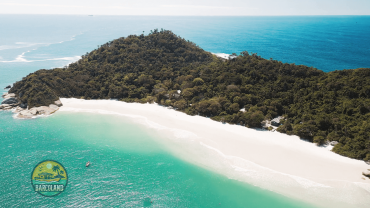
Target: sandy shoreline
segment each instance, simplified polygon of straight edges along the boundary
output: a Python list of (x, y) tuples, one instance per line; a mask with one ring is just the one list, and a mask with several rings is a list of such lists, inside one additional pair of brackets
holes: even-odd
[(294, 198), (325, 207), (370, 207), (370, 180), (362, 176), (362, 172), (370, 168), (365, 162), (340, 156), (326, 148), (318, 147), (314, 144), (300, 140), (297, 136), (290, 136), (276, 132), (260, 131), (236, 125), (223, 124), (201, 116), (189, 116), (183, 113), (154, 104), (127, 103), (109, 100), (86, 100), (61, 98), (63, 105), (59, 111), (80, 112), (89, 112), (107, 114), (115, 114), (132, 118), (137, 122), (156, 129), (164, 136), (162, 142), (172, 153), (185, 160), (224, 175), (230, 178), (238, 180)]

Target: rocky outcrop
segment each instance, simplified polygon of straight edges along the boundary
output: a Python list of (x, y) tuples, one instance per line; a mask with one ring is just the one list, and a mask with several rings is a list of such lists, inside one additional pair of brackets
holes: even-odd
[(276, 130), (281, 124), (281, 120), (285, 119), (284, 118), (283, 116), (279, 116), (271, 120), (265, 120), (261, 122), (261, 125), (263, 129), (266, 129), (270, 131), (276, 131)]
[(13, 93), (7, 94), (9, 93), (5, 93), (2, 97), (5, 99), (1, 102), (0, 109), (1, 110), (8, 110), (12, 109), (12, 108), (17, 106), (19, 103), (19, 102), (15, 96), (15, 94)]
[(61, 101), (59, 100), (58, 100), (54, 102), (56, 106), (61, 107), (63, 105)]
[(4, 88), (5, 89), (10, 89), (11, 87), (11, 85), (9, 85)]
[(8, 104), (3, 104), (1, 105), (0, 106), (0, 110), (9, 110), (13, 108), (14, 107)]
[(1, 102), (2, 106), (4, 104), (10, 104), (10, 105), (19, 103), (20, 102), (16, 99), (18, 98), (13, 97), (11, 98), (6, 99)]
[(363, 174), (363, 175), (369, 178), (370, 178), (370, 169), (369, 169), (361, 174)]
[(18, 106), (21, 108), (25, 108), (23, 109), (27, 108), (27, 103), (22, 103)]
[(280, 116), (278, 117), (277, 117), (271, 120), (271, 125), (276, 126), (274, 127), (279, 127), (281, 124), (281, 120), (285, 118), (281, 116)]
[(14, 98), (17, 96), (13, 93), (5, 93), (1, 96), (5, 99), (12, 98)]
[(48, 108), (47, 106), (35, 107), (28, 110), (29, 109), (23, 109), (19, 108), (15, 110), (18, 114), (17, 115), (18, 118), (32, 118), (36, 116), (43, 115), (48, 116), (46, 115), (50, 115), (58, 110), (60, 108), (57, 106), (52, 104)]
[(30, 109), (28, 109), (27, 103), (23, 103), (19, 102), (15, 94), (13, 93), (6, 93), (2, 96), (5, 100), (1, 102), (0, 109), (1, 110), (11, 110), (15, 113), (17, 114), (16, 117), (21, 118), (33, 118), (36, 116), (46, 115), (44, 116), (50, 115), (58, 110), (62, 105), (61, 101), (59, 100), (55, 101), (55, 104), (52, 104), (48, 106), (34, 107)]

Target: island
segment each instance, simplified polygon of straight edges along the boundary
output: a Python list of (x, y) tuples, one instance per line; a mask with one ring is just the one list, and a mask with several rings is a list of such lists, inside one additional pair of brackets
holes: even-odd
[(321, 145), (329, 143), (334, 145), (333, 151), (344, 156), (370, 162), (370, 68), (339, 70), (326, 73), (316, 68), (286, 63), (271, 59), (264, 59), (256, 54), (245, 51), (239, 55), (233, 54), (228, 58), (221, 58), (202, 49), (194, 43), (186, 40), (167, 30), (154, 29), (149, 35), (132, 35), (111, 41), (86, 54), (79, 60), (65, 67), (48, 70), (42, 69), (30, 74), (14, 84), (6, 95), (0, 109), (13, 109), (21, 117), (27, 118), (36, 115), (54, 113), (62, 104), (58, 98), (101, 99), (114, 99), (126, 102), (149, 103), (157, 103), (163, 106), (168, 106), (187, 114), (208, 117), (216, 121), (254, 128), (266, 127), (266, 122), (273, 120), (273, 126), (277, 126), (277, 131), (291, 135), (296, 135), (303, 139)]

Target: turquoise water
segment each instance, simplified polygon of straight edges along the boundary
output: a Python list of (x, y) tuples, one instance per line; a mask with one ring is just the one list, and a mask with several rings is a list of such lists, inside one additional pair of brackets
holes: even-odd
[[(256, 187), (250, 186), (203, 169), (178, 159), (170, 154), (154, 139), (158, 137), (155, 132), (133, 124), (128, 120), (118, 116), (81, 113), (73, 113), (61, 112), (49, 117), (30, 120), (12, 120), (10, 112), (0, 112), (0, 155), (2, 159), (0, 165), (0, 206), (6, 207), (15, 206), (24, 207), (67, 206), (98, 207), (102, 206), (123, 207), (313, 207), (308, 205)], [(49, 159), (56, 160), (67, 169), (69, 180), (66, 190), (56, 197), (48, 198), (41, 196), (34, 191), (31, 185), (31, 172), (38, 162)], [(86, 161), (91, 161), (91, 167), (85, 168)]]
[[(268, 191), (229, 179), (185, 162), (173, 156), (155, 140), (161, 136), (116, 116), (60, 112), (50, 117), (31, 120), (19, 120), (11, 118), (11, 112), (0, 112), (0, 203), (0, 207), (18, 206), (23, 207), (46, 206), (50, 204), (54, 206), (112, 206), (135, 207), (151, 206), (156, 207), (311, 207)], [(309, 65), (327, 71), (363, 67), (370, 67), (368, 60), (370, 56), (370, 16), (288, 17), (169, 17), (87, 16), (37, 15), (0, 15), (0, 93), (5, 92), (4, 87), (39, 69), (47, 69), (64, 66), (102, 44), (116, 38), (133, 34), (149, 33), (154, 28), (168, 29), (185, 38), (194, 42), (205, 50), (216, 53), (237, 53), (244, 51), (255, 52), (265, 58), (272, 58), (284, 62)], [(69, 176), (67, 191), (54, 198), (45, 198), (34, 192), (31, 185), (30, 175), (34, 166), (45, 158), (60, 161), (67, 169)], [(91, 167), (85, 168), (86, 161), (92, 161)]]

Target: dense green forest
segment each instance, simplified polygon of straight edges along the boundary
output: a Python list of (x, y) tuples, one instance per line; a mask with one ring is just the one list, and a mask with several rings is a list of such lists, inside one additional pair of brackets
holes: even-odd
[[(162, 105), (171, 106), (190, 115), (203, 115), (215, 120), (252, 127), (260, 127), (263, 120), (282, 115), (286, 118), (277, 131), (289, 134), (293, 134), (320, 145), (330, 141), (338, 141), (332, 151), (356, 159), (370, 160), (370, 69), (343, 70), (326, 73), (317, 69), (301, 65), (289, 64), (274, 60), (264, 59), (257, 55), (244, 52), (232, 59), (223, 60), (203, 50), (193, 43), (185, 40), (166, 30), (154, 30), (148, 35), (133, 35), (111, 41), (84, 55), (80, 60), (65, 67), (48, 70), (39, 70), (16, 82), (9, 92), (17, 94), (22, 103), (27, 103), (29, 107), (48, 105), (61, 97), (71, 97), (87, 99), (117, 99), (129, 102), (156, 102)], [(239, 109), (245, 108), (244, 112)]]

